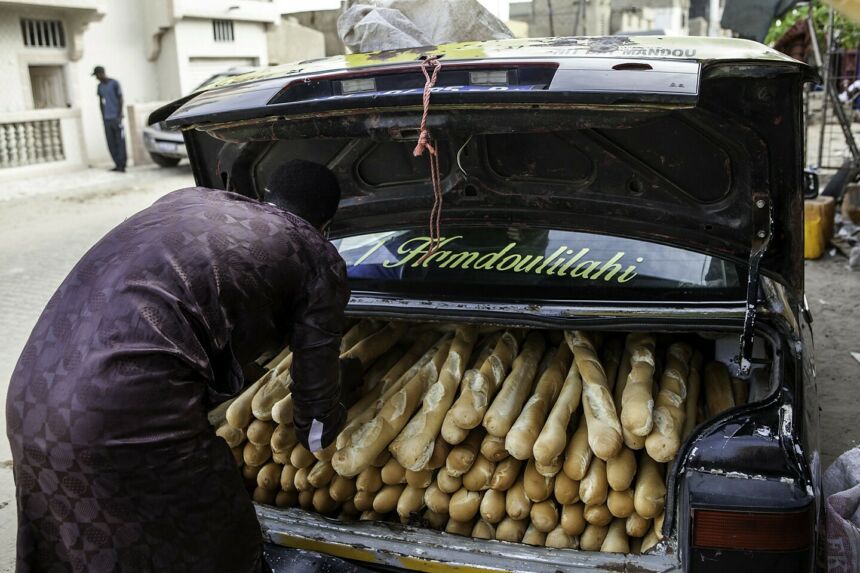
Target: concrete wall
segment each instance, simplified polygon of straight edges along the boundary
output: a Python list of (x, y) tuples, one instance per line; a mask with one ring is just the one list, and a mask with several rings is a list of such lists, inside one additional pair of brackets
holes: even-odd
[[(611, 0), (533, 0), (530, 8), (524, 3), (511, 6), (511, 19), (525, 21), (529, 26), (529, 37), (588, 35), (605, 35), (610, 33)], [(580, 13), (580, 2), (585, 2), (584, 10)]]
[(337, 32), (337, 19), (340, 14), (340, 9), (334, 10), (319, 10), (306, 12), (302, 12), (291, 14), (300, 25), (314, 29), (323, 33), (325, 41), (325, 56), (341, 55), (345, 53), (345, 47), (340, 38)]
[(300, 25), (296, 19), (291, 17), (286, 17), (279, 26), (270, 28), (267, 35), (269, 64), (274, 65), (325, 57), (325, 34), (316, 30)]

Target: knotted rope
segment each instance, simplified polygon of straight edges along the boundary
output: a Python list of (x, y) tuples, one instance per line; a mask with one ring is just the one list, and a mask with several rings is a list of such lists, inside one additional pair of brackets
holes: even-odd
[(415, 157), (423, 156), (425, 149), (428, 153), (429, 166), (434, 196), (434, 203), (430, 215), (429, 225), (430, 245), (428, 251), (417, 261), (421, 263), (438, 249), (441, 238), (441, 217), (443, 200), (437, 150), (435, 144), (431, 139), (426, 126), (430, 103), (430, 95), (442, 66), (436, 56), (430, 56), (422, 62), (421, 70), (425, 78), (425, 84), (423, 92), (423, 110), (418, 141), (413, 153)]

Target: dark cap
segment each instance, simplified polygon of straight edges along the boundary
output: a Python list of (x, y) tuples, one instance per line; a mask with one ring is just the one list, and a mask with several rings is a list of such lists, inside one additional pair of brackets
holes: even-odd
[(93, 69), (92, 76), (95, 76), (100, 73), (103, 74), (105, 73), (105, 68), (102, 66), (97, 66)]

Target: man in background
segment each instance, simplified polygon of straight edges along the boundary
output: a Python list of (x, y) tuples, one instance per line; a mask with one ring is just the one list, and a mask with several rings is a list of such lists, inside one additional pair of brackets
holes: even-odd
[(115, 165), (111, 171), (120, 172), (125, 172), (127, 158), (125, 138), (122, 124), (124, 103), (121, 87), (118, 81), (107, 76), (104, 67), (96, 65), (92, 75), (96, 77), (99, 82), (97, 90), (104, 125), (108, 148)]

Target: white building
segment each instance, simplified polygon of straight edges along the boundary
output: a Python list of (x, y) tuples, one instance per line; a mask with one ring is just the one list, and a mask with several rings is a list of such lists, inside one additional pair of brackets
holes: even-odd
[[(0, 71), (5, 83), (0, 92), (0, 180), (25, 174), (88, 165), (110, 164), (92, 70), (97, 65), (105, 66), (107, 75), (120, 81), (128, 111), (126, 120), (129, 156), (141, 161), (146, 157), (131, 143), (140, 136), (140, 123), (157, 103), (181, 97), (216, 72), (238, 65), (266, 66), (269, 62), (268, 31), (280, 25), (283, 11), (308, 10), (313, 2), (297, 0), (270, 1), (266, 0), (0, 0)], [(321, 57), (321, 40), (294, 42), (302, 56)]]

